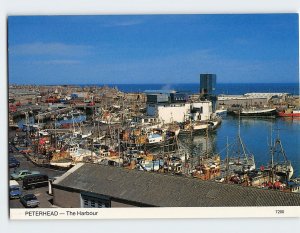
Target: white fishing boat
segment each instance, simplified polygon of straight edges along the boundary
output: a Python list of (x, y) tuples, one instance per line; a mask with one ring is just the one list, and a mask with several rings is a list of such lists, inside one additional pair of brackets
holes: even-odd
[(223, 117), (227, 116), (227, 109), (219, 109), (215, 111), (215, 114), (220, 117)]
[(152, 133), (150, 134), (149, 134), (147, 138), (148, 138), (148, 143), (151, 144), (161, 143), (163, 140), (163, 136), (160, 134), (156, 133)]
[(89, 158), (93, 157), (97, 157), (97, 155), (93, 152), (91, 150), (80, 148), (78, 144), (74, 144), (73, 146), (68, 148), (67, 152), (69, 152), (70, 156), (74, 162), (79, 162), (83, 161), (85, 157), (89, 157)]
[(294, 173), (294, 169), (292, 165), (291, 161), (289, 161), (283, 148), (282, 142), (281, 141), (278, 135), (274, 143), (271, 143), (271, 163), (270, 161), (271, 176), (276, 176), (275, 178), (283, 181), (287, 181), (291, 179)]
[(240, 132), (240, 122), (239, 120), (238, 130), (238, 134), (236, 139), (230, 146), (227, 142), (227, 157), (225, 161), (228, 170), (230, 170), (236, 172), (247, 172), (255, 170), (256, 167), (254, 155), (248, 151), (241, 137)]
[(204, 132), (208, 129), (209, 129), (211, 125), (212, 124), (207, 121), (204, 121), (199, 120), (195, 121), (187, 121), (182, 125), (182, 129), (180, 130), (180, 134), (186, 134), (197, 133)]

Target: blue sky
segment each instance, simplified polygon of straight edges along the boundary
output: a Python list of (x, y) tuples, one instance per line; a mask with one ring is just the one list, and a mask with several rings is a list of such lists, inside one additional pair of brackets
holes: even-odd
[(10, 83), (25, 84), (94, 84), (153, 83), (199, 83), (199, 73), (216, 73), (218, 83), (246, 83), (251, 82), (270, 83), (299, 82), (298, 14), (259, 14), (255, 15), (155, 15), (91, 16), (11, 16), (8, 20), (9, 76)]

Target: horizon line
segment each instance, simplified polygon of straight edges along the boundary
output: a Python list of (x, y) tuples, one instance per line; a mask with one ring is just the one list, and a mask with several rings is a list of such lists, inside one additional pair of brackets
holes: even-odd
[[(45, 84), (37, 84), (29, 83), (25, 84), (15, 83), (8, 83), (8, 86), (13, 85), (23, 85), (42, 86), (52, 86), (57, 85), (55, 86), (66, 85), (72, 86), (77, 85), (85, 85), (89, 86), (94, 85), (169, 85), (188, 84), (195, 84), (200, 85), (200, 83), (199, 82), (195, 83), (191, 83), (187, 82), (188, 83), (69, 83)], [(216, 83), (216, 85), (221, 84), (300, 84), (299, 80), (298, 82), (220, 82)]]

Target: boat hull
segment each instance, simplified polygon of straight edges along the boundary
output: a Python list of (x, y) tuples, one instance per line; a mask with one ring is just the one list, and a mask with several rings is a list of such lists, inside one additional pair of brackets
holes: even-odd
[(266, 109), (264, 110), (243, 110), (239, 112), (240, 111), (233, 112), (237, 115), (241, 114), (240, 115), (240, 116), (247, 117), (276, 117), (277, 113), (276, 109)]
[(277, 113), (279, 117), (300, 117), (300, 113), (291, 113), (279, 112)]

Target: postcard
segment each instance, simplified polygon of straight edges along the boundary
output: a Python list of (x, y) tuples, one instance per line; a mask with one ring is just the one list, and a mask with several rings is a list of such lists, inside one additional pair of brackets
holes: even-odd
[(300, 110), (299, 87), (299, 14), (274, 14), (163, 14), (141, 15), (103, 15), (9, 16), (7, 21), (8, 35), (8, 168), (8, 179), (10, 219), (121, 219), (144, 218), (227, 218), (250, 217), (300, 217)]

